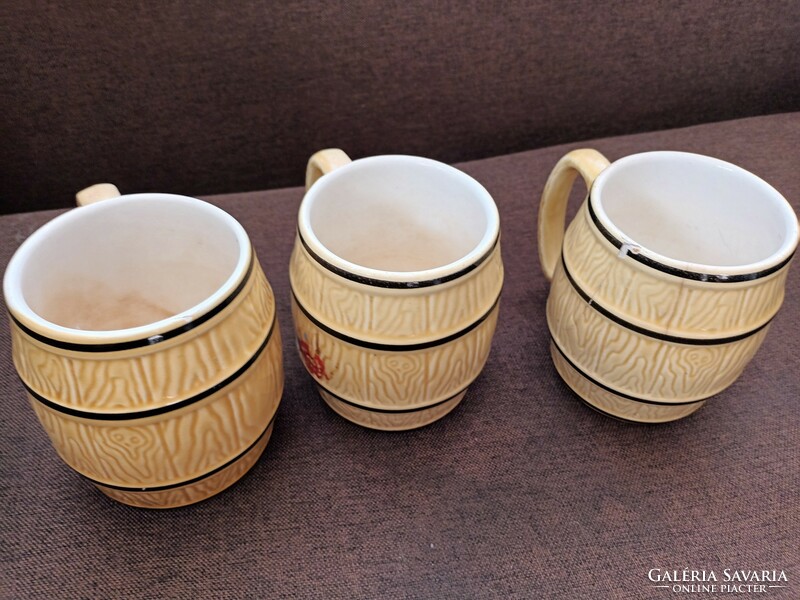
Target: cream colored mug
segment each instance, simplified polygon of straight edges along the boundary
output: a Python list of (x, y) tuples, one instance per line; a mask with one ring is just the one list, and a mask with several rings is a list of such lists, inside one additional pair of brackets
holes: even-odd
[(351, 161), (343, 151), (331, 149), (312, 155), (307, 168), (307, 191), (298, 214), (298, 231), (290, 265), (292, 307), (299, 352), (324, 401), (339, 415), (363, 426), (387, 430), (402, 430), (423, 426), (444, 416), (458, 405), (487, 360), (496, 323), (503, 272), (499, 243), (499, 215), (491, 196), (478, 182), (459, 170), (432, 160), (409, 156), (378, 156)]
[[(594, 409), (618, 418), (638, 422), (668, 422), (695, 413), (707, 400), (735, 381), (761, 344), (783, 300), (788, 266), (798, 244), (798, 221), (790, 205), (772, 186), (742, 168), (710, 157), (680, 152), (650, 152), (628, 156), (611, 164), (595, 150), (576, 150), (561, 158), (548, 178), (541, 200), (538, 227), (539, 256), (544, 273), (552, 282), (546, 310), (554, 364), (565, 382)], [(571, 185), (579, 172), (590, 192), (565, 234), (565, 213)]]
[(64, 462), (110, 497), (133, 506), (160, 508), (179, 506), (203, 500), (231, 485), (252, 467), (268, 443), (283, 387), (282, 353), (273, 295), (243, 228), (234, 218), (215, 206), (192, 198), (163, 194), (135, 194), (94, 202), (116, 192), (94, 187), (78, 195), (82, 206), (57, 217), (32, 234), (15, 253), (4, 275), (4, 295), (10, 315), (14, 363), (36, 414)]

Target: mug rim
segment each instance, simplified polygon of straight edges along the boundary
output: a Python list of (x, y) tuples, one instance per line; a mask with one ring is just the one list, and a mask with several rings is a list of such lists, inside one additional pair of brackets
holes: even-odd
[[(368, 285), (392, 288), (416, 288), (439, 284), (455, 279), (479, 266), (491, 253), (497, 245), (500, 231), (498, 209), (492, 197), (482, 184), (460, 169), (433, 159), (411, 155), (389, 154), (356, 159), (320, 177), (305, 193), (298, 212), (298, 233), (306, 251), (320, 264), (344, 278)], [(402, 163), (418, 167), (437, 169), (456, 179), (473, 193), (482, 206), (486, 220), (486, 227), (480, 240), (474, 248), (458, 259), (449, 263), (428, 269), (413, 271), (396, 271), (371, 268), (347, 260), (328, 249), (318, 238), (311, 225), (311, 211), (315, 201), (324, 191), (325, 187), (339, 178), (349, 176), (366, 166), (383, 163), (388, 164)]]
[[(149, 345), (162, 341), (164, 332), (181, 332), (195, 327), (209, 315), (226, 306), (238, 290), (245, 282), (255, 260), (249, 238), (242, 225), (226, 211), (205, 201), (184, 195), (161, 193), (138, 193), (123, 195), (72, 209), (55, 217), (34, 231), (17, 249), (8, 264), (3, 279), (3, 294), (12, 320), (28, 334), (46, 343), (67, 349), (82, 350), (120, 350)], [(136, 327), (108, 330), (84, 330), (67, 327), (49, 321), (34, 311), (28, 304), (22, 291), (22, 280), (27, 262), (38, 246), (54, 232), (93, 215), (114, 209), (122, 204), (136, 204), (154, 201), (167, 201), (184, 205), (206, 213), (230, 229), (238, 242), (238, 256), (232, 272), (218, 288), (198, 303), (174, 315)]]
[[(753, 173), (732, 163), (702, 154), (679, 151), (648, 151), (625, 156), (613, 162), (596, 177), (589, 191), (588, 206), (590, 215), (602, 234), (622, 251), (628, 246), (636, 248), (636, 254), (627, 254), (654, 268), (682, 277), (701, 281), (722, 282), (731, 282), (756, 279), (778, 271), (790, 261), (800, 241), (800, 225), (794, 210), (782, 194), (770, 184)], [(786, 227), (786, 235), (780, 247), (770, 255), (758, 261), (737, 265), (714, 265), (675, 259), (642, 246), (617, 226), (606, 213), (602, 203), (602, 192), (606, 180), (622, 167), (663, 157), (690, 160), (734, 172), (739, 176), (750, 179), (768, 195), (772, 197), (782, 216)]]

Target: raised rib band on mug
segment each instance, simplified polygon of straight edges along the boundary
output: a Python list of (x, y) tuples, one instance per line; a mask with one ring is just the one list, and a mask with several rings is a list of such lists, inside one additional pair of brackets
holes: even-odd
[(96, 485), (111, 489), (129, 492), (155, 492), (164, 491), (197, 483), (214, 475), (237, 462), (250, 452), (265, 436), (272, 426), (277, 414), (277, 409), (266, 427), (253, 443), (235, 457), (224, 464), (206, 473), (191, 479), (161, 486), (145, 487), (128, 487), (105, 483), (91, 478), (74, 469), (72, 469), (82, 477)]
[(712, 345), (719, 345), (739, 341), (757, 333), (769, 324), (774, 316), (758, 327), (747, 332), (728, 337), (710, 338), (691, 338), (666, 334), (650, 330), (628, 322), (597, 303), (579, 286), (572, 276), (566, 264), (562, 250), (561, 260), (566, 277), (578, 294), (593, 308), (612, 321), (632, 331), (663, 341), (682, 344), (707, 346)]
[(469, 386), (465, 387), (455, 394), (443, 400), (438, 401), (428, 405), (410, 408), (389, 409), (379, 408), (367, 406), (345, 399), (331, 391), (323, 385), (317, 383), (318, 388), (342, 403), (370, 412), (396, 414), (418, 412), (439, 406), (453, 400), (459, 395), (465, 392)]
[(633, 396), (610, 387), (598, 381), (587, 374), (572, 361), (564, 352), (551, 334), (551, 341), (553, 345), (565, 361), (577, 372), (592, 384), (620, 397), (632, 401), (645, 404), (665, 406), (677, 406), (694, 404), (707, 401), (709, 398), (702, 398), (697, 400), (676, 402), (672, 402), (656, 401)]
[(664, 423), (658, 421), (654, 421), (650, 422), (646, 421), (638, 421), (621, 417), (601, 409), (593, 404), (592, 404), (576, 393), (575, 395), (579, 401), (591, 409), (602, 415), (624, 423), (627, 423), (639, 425), (660, 425)]
[(493, 303), (490, 309), (478, 319), (465, 328), (442, 338), (415, 344), (387, 344), (372, 342), (352, 337), (336, 330), (322, 323), (309, 313), (307, 309), (301, 304), (292, 290), (293, 299), (303, 314), (316, 326), (328, 334), (353, 345), (373, 350), (388, 351), (413, 351), (427, 349), (450, 342), (465, 335), (477, 327), (489, 317), (500, 301), (500, 293)]
[(142, 339), (123, 342), (107, 343), (75, 343), (54, 339), (34, 331), (20, 322), (13, 314), (9, 313), (12, 320), (25, 334), (34, 339), (50, 346), (66, 350), (84, 352), (108, 352), (121, 351), (150, 346), (176, 337), (193, 329), (208, 321), (216, 316), (232, 303), (235, 298), (241, 293), (249, 280), (253, 270), (255, 260), (255, 256), (251, 249), (251, 258), (246, 273), (237, 287), (217, 305), (204, 314), (192, 321), (174, 329)]
[[(695, 272), (673, 267), (657, 261), (645, 255), (638, 253), (628, 252), (627, 256), (638, 262), (656, 270), (685, 279), (711, 283), (731, 283), (755, 280), (769, 275), (781, 269), (792, 259), (794, 252), (781, 262), (767, 269), (753, 273), (728, 275)], [(605, 238), (620, 250), (624, 243), (613, 235), (599, 220), (592, 206), (592, 200), (590, 195), (587, 202), (589, 214), (595, 226)]]
[(398, 289), (415, 289), (439, 285), (459, 278), (474, 270), (484, 262), (494, 251), (499, 241), (499, 233), (493, 242), (489, 250), (475, 262), (459, 271), (437, 279), (404, 282), (375, 279), (355, 274), (334, 265), (328, 262), (314, 252), (309, 246), (303, 236), (298, 229), (297, 234), (306, 252), (318, 263), (326, 269), (343, 278), (362, 284), (375, 287)]
[(180, 409), (200, 401), (221, 390), (229, 385), (246, 372), (256, 361), (266, 348), (273, 334), (277, 320), (277, 314), (275, 314), (266, 337), (254, 354), (235, 372), (224, 380), (196, 395), (174, 403), (150, 409), (137, 411), (116, 413), (85, 411), (72, 408), (54, 402), (44, 397), (32, 389), (22, 380), (23, 385), (31, 396), (42, 404), (54, 410), (71, 416), (93, 420), (113, 421), (141, 419), (162, 414)]

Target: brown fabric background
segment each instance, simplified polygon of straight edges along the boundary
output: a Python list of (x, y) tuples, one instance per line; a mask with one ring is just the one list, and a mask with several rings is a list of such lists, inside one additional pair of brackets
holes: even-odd
[(338, 145), (357, 155), (411, 152), (452, 163), (578, 140), (800, 109), (800, 3), (795, 0), (750, 1), (680, 0), (671, 2), (628, 0), (602, 4), (580, 0), (426, 1), (267, 2), (149, 1), (103, 3), (86, 0), (7, 0), (0, 4), (0, 123), (0, 213), (70, 206), (75, 191), (99, 181), (112, 181), (123, 190), (168, 191), (196, 195), (301, 185), (301, 165), (315, 149)]
[[(488, 187), (500, 208), (507, 277), (492, 356), (462, 405), (446, 418), (421, 430), (394, 434), (367, 430), (344, 421), (322, 404), (292, 345), (287, 268), (301, 188), (213, 197), (246, 226), (276, 293), (285, 346), (286, 386), (273, 437), (262, 459), (245, 478), (223, 494), (192, 507), (160, 512), (130, 508), (106, 499), (60, 462), (35, 418), (12, 368), (5, 310), (0, 325), (0, 375), (4, 397), (0, 407), (0, 598), (662, 598), (679, 596), (649, 587), (648, 569), (780, 569), (786, 570), (790, 586), (758, 597), (797, 598), (800, 593), (800, 415), (797, 402), (800, 397), (800, 269), (796, 263), (789, 277), (786, 301), (761, 349), (740, 380), (691, 418), (661, 426), (629, 425), (600, 415), (582, 405), (560, 380), (549, 358), (544, 309), (548, 286), (539, 271), (535, 243), (536, 205), (548, 171), (571, 144), (460, 165)], [(614, 159), (637, 151), (667, 149), (702, 152), (740, 164), (773, 183), (800, 211), (799, 112), (586, 143)], [(52, 211), (0, 217), (0, 266), (27, 235), (55, 215)]]

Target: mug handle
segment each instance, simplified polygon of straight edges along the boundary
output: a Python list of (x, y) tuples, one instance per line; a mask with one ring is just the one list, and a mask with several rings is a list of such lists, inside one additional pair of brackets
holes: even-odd
[(307, 165), (305, 186), (307, 191), (320, 177), (340, 167), (350, 163), (352, 161), (345, 152), (337, 148), (331, 148), (318, 151), (310, 157)]
[(99, 183), (86, 188), (80, 191), (76, 195), (76, 203), (79, 207), (84, 206), (108, 199), (121, 196), (118, 189), (115, 185), (108, 183)]
[(540, 202), (538, 216), (538, 251), (541, 268), (548, 281), (552, 280), (556, 265), (560, 255), (564, 236), (566, 212), (569, 197), (576, 175), (580, 173), (589, 191), (594, 180), (610, 163), (601, 153), (592, 149), (578, 149), (569, 152), (558, 161), (547, 179)]

